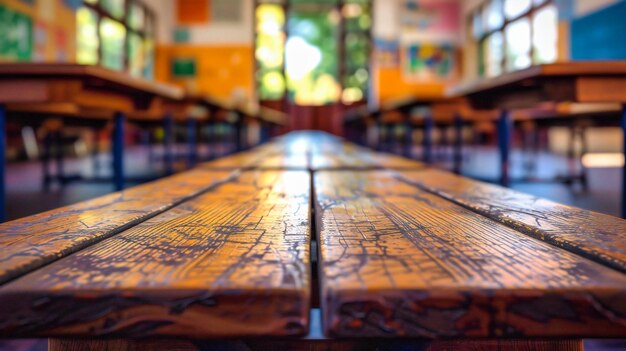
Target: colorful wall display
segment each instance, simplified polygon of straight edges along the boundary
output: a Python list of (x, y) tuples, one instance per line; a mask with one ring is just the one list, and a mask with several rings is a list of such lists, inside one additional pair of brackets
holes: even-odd
[(0, 57), (7, 60), (12, 60), (25, 61), (31, 59), (33, 50), (33, 22), (32, 18), (19, 12), (13, 10), (0, 4)]
[(409, 80), (428, 81), (446, 80), (455, 78), (455, 49), (453, 45), (439, 44), (411, 44), (402, 48), (402, 64), (405, 77)]
[(379, 67), (397, 67), (400, 61), (399, 54), (399, 42), (396, 40), (391, 40), (379, 38), (374, 38), (374, 60), (375, 64)]
[(452, 41), (457, 41), (460, 28), (461, 9), (458, 1), (450, 0), (403, 0), (400, 11), (401, 17), (401, 29), (402, 35), (407, 35), (421, 37), (429, 37), (437, 40)]

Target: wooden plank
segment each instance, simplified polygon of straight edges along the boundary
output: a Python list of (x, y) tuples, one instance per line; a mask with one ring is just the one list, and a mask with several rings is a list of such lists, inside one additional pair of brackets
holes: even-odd
[(266, 170), (270, 169), (293, 170), (309, 170), (309, 159), (308, 155), (294, 154), (288, 155), (275, 155), (264, 157), (257, 163), (253, 164), (255, 169), (262, 169)]
[(199, 341), (172, 340), (116, 339), (111, 340), (59, 339), (50, 339), (49, 346), (49, 351), (146, 351), (156, 351), (169, 350), (184, 351), (191, 350), (195, 351), (208, 350), (259, 351), (291, 350), (324, 351), (329, 350), (338, 351), (384, 351), (407, 350), (434, 351), (577, 351), (584, 351), (584, 346), (582, 340), (565, 339), (553, 340), (546, 339), (536, 340), (517, 339), (439, 340), (434, 341), (398, 338), (394, 339), (385, 338), (373, 339), (369, 338), (351, 339), (274, 339), (242, 340), (221, 340)]
[(303, 335), (307, 329), (310, 296), (309, 235), (310, 219), (310, 179), (307, 172), (255, 172), (244, 172), (237, 180), (231, 181), (129, 229), (0, 287), (0, 336), (97, 336), (140, 337), (173, 336), (200, 338), (244, 336)]
[(24, 218), (0, 224), (0, 283), (8, 281), (62, 257), (86, 247), (165, 210), (176, 204), (200, 193), (231, 177), (228, 172), (214, 172), (203, 170), (193, 170), (156, 181), (87, 201)]
[(267, 154), (253, 150), (250, 151), (239, 152), (231, 155), (218, 158), (214, 160), (200, 164), (198, 168), (210, 170), (226, 170), (249, 169), (259, 162), (263, 159)]
[(425, 167), (423, 163), (395, 155), (379, 153), (363, 149), (358, 151), (348, 152), (313, 154), (311, 160), (311, 167), (313, 170), (344, 169), (360, 169), (364, 170), (373, 169), (421, 169)]
[(400, 177), (458, 204), (531, 236), (614, 268), (626, 273), (626, 220), (611, 216), (568, 206), (509, 189), (464, 178), (447, 172), (429, 169), (422, 172), (399, 172)]
[(391, 174), (383, 171), (359, 172), (322, 172), (315, 173), (314, 184), (320, 247), (320, 274), (324, 328), (329, 335), (340, 337), (387, 336), (432, 337), (558, 337), (624, 336), (626, 332), (626, 275), (516, 231), (437, 196), (395, 179)]

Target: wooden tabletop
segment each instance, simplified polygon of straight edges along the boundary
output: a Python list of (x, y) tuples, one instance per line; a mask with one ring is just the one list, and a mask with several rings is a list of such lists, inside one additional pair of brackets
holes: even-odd
[(29, 79), (41, 78), (50, 79), (59, 79), (76, 78), (87, 81), (91, 84), (99, 86), (104, 89), (121, 89), (133, 93), (148, 93), (165, 97), (172, 99), (181, 99), (184, 95), (184, 91), (174, 86), (163, 84), (137, 77), (133, 77), (125, 73), (104, 68), (99, 66), (64, 63), (2, 63), (0, 66), (0, 80)]
[(325, 337), (508, 338), (624, 337), (626, 333), (626, 220), (571, 207), (433, 169), (415, 161), (371, 151), (320, 132), (298, 132), (283, 136), (252, 150), (207, 163), (191, 171), (94, 200), (0, 225), (0, 337), (176, 337), (196, 339), (271, 336), (305, 336), (309, 331), (309, 308), (319, 299)]
[(575, 61), (571, 62), (539, 65), (491, 78), (481, 79), (457, 85), (448, 91), (447, 95), (451, 97), (467, 97), (475, 108), (489, 109), (494, 108), (517, 108), (530, 107), (539, 102), (543, 101), (566, 102), (626, 102), (626, 94), (623, 90), (626, 86), (626, 61)]

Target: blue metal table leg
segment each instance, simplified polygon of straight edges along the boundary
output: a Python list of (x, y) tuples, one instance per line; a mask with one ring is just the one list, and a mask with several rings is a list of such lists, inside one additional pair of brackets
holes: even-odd
[(453, 169), (454, 173), (459, 174), (461, 173), (462, 162), (463, 134), (463, 120), (460, 114), (456, 114), (454, 117), (454, 140), (453, 163)]
[(434, 122), (432, 116), (429, 115), (424, 118), (423, 139), (423, 161), (426, 163), (430, 163), (432, 160), (432, 131), (434, 127)]
[(6, 140), (6, 108), (4, 105), (0, 105), (0, 171), (0, 222), (6, 221), (6, 178), (5, 174)]
[(168, 175), (173, 173), (174, 166), (173, 165), (173, 150), (172, 150), (174, 139), (174, 123), (173, 118), (171, 114), (164, 115), (164, 155), (165, 171)]
[(197, 160), (197, 145), (196, 138), (197, 134), (196, 121), (195, 119), (190, 117), (187, 121), (187, 131), (188, 153), (188, 167), (190, 168), (194, 166)]
[(403, 111), (404, 123), (404, 157), (411, 158), (413, 154), (413, 124), (411, 124), (411, 111)]
[(124, 186), (124, 133), (125, 115), (121, 112), (117, 112), (114, 117), (114, 125), (112, 143), (113, 171), (113, 178), (116, 191), (123, 190)]
[(626, 218), (626, 104), (622, 108), (622, 137), (624, 145), (622, 145), (622, 152), (624, 155), (624, 167), (622, 167), (622, 218)]
[(509, 187), (509, 163), (511, 140), (513, 126), (510, 111), (502, 110), (498, 122), (498, 142), (500, 158), (500, 166), (501, 170), (500, 177), (500, 185)]

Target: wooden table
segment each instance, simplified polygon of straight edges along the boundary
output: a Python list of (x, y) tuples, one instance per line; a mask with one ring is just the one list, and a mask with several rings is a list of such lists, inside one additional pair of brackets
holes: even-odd
[[(466, 97), (475, 109), (501, 109), (498, 126), (501, 172), (500, 183), (506, 186), (509, 182), (509, 158), (512, 129), (511, 110), (516, 109), (533, 107), (538, 103), (547, 101), (558, 102), (605, 103), (619, 103), (626, 107), (626, 61), (598, 61), (594, 62), (572, 62), (541, 65), (493, 78), (481, 80), (456, 87), (450, 91), (450, 95)], [(622, 177), (622, 217), (626, 218), (626, 164), (625, 164)], [(623, 131), (626, 136), (626, 109), (624, 107), (620, 123)], [(625, 138), (623, 150), (626, 151), (626, 138)]]
[[(171, 346), (181, 350), (217, 347), (232, 349), (351, 349), (384, 350), (420, 348), (431, 350), (582, 350), (582, 337), (626, 337), (626, 220), (582, 210), (430, 168), (419, 162), (373, 152), (322, 133), (299, 132), (280, 137), (262, 146), (212, 162), (174, 176), (75, 205), (0, 225), (0, 337), (50, 337), (51, 350), (158, 349)], [(331, 160), (316, 168), (314, 158)]]
[[(124, 146), (124, 123), (129, 113), (146, 112), (153, 110), (161, 110), (169, 102), (179, 100), (183, 97), (183, 91), (178, 88), (131, 77), (126, 74), (98, 67), (74, 64), (55, 64), (26, 63), (22, 64), (0, 64), (0, 155), (4, 155), (6, 146), (5, 131), (6, 111), (25, 111), (61, 115), (85, 116), (83, 118), (101, 118), (114, 121), (112, 145), (114, 183), (117, 189), (124, 188), (124, 166), (123, 162)], [(5, 165), (3, 160), (0, 164), (0, 221), (4, 221), (5, 211)]]

